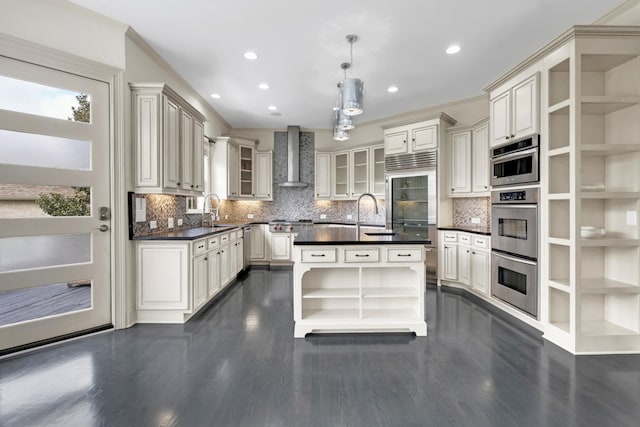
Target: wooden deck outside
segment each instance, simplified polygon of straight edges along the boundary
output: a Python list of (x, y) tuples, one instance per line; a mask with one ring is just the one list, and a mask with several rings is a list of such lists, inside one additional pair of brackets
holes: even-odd
[(63, 283), (0, 293), (0, 326), (36, 319), (52, 315), (75, 311), (91, 307), (91, 286), (76, 286), (70, 287)]

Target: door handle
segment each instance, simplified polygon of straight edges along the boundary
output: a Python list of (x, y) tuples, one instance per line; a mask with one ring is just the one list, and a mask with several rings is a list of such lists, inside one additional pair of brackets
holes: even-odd
[(104, 232), (108, 231), (109, 230), (109, 226), (105, 224), (102, 224), (98, 229), (99, 231)]

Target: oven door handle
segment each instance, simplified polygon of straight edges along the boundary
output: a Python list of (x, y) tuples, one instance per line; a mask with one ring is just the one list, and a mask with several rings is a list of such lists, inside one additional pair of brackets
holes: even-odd
[(513, 204), (513, 205), (506, 203), (494, 203), (496, 202), (492, 203), (492, 207), (505, 208), (512, 209), (510, 208), (525, 209), (537, 208), (538, 204)]
[(523, 157), (530, 154), (537, 154), (538, 150), (538, 147), (528, 149), (524, 150), (506, 154), (493, 157), (492, 159), (492, 163), (499, 162), (508, 159)]
[(511, 261), (515, 262), (519, 262), (527, 264), (534, 266), (538, 264), (537, 263), (533, 261), (525, 260), (527, 259), (518, 258), (510, 256), (494, 251), (493, 250), (493, 255)]

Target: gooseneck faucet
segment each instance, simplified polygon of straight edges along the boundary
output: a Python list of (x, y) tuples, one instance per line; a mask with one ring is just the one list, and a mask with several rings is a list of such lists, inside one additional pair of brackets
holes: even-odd
[(378, 208), (376, 198), (370, 193), (363, 193), (358, 197), (357, 201), (356, 226), (356, 237), (358, 238), (360, 234), (360, 203), (361, 199), (365, 196), (367, 196), (371, 197), (374, 203), (375, 209), (375, 214), (378, 214)]
[(214, 193), (210, 193), (205, 195), (203, 203), (203, 208), (201, 220), (201, 226), (203, 226), (204, 228), (205, 222), (204, 220), (206, 211), (207, 203), (207, 199), (209, 199), (209, 206), (211, 203), (211, 198), (214, 197), (216, 198), (217, 202), (216, 208), (211, 208), (211, 212), (209, 213), (210, 217), (211, 224), (213, 225), (213, 221), (219, 221), (220, 217), (219, 214), (221, 201), (218, 195)]

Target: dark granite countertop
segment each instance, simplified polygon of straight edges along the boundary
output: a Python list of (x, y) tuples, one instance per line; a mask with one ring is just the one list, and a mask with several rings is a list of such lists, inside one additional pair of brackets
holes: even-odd
[(222, 224), (215, 227), (201, 227), (178, 230), (170, 232), (161, 233), (139, 236), (134, 236), (131, 240), (144, 241), (151, 241), (166, 240), (173, 241), (178, 240), (187, 241), (194, 240), (240, 228), (241, 226)]
[(363, 229), (357, 237), (355, 228), (309, 228), (300, 231), (294, 242), (294, 245), (365, 245), (388, 244), (422, 244), (426, 245), (431, 244), (431, 241), (408, 233), (396, 233), (393, 235), (368, 235)]
[[(341, 225), (354, 226), (354, 228), (356, 224), (355, 222), (351, 222), (329, 221), (313, 221), (313, 224), (322, 225)], [(385, 224), (375, 223), (361, 223), (361, 227), (385, 227)]]
[(464, 226), (439, 226), (437, 230), (443, 230), (458, 231), (490, 236), (491, 232), (490, 227), (486, 227)]

